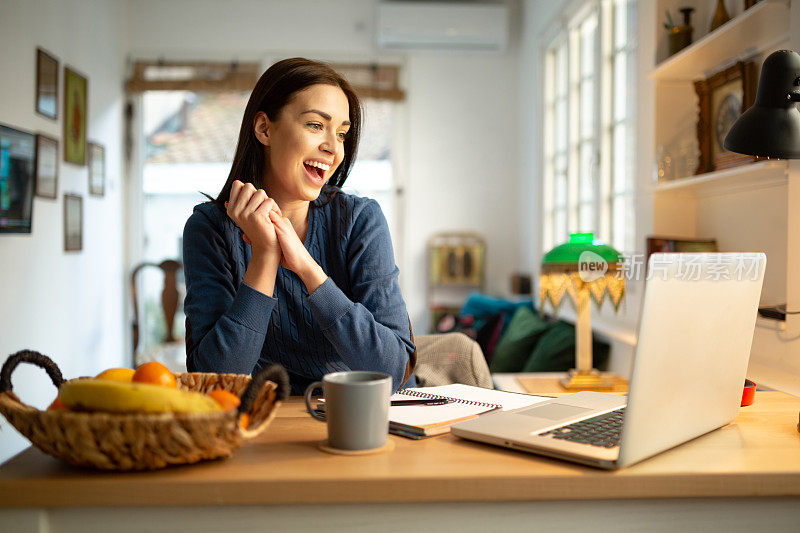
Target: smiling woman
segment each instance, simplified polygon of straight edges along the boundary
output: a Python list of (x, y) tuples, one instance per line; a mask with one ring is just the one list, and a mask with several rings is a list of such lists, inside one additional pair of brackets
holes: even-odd
[(344, 370), (384, 371), (393, 377), (393, 388), (414, 384), (412, 373), (416, 357), (409, 320), (400, 289), (388, 226), (377, 202), (340, 191), (355, 161), (361, 128), (361, 103), (347, 81), (326, 64), (296, 57), (276, 63), (259, 78), (246, 107), (231, 172), (218, 197), (196, 207), (184, 230), (184, 261), (187, 293), (184, 305), (187, 318), (187, 366), (191, 370), (250, 374), (269, 363), (278, 362), (289, 370), (294, 395), (327, 373)]

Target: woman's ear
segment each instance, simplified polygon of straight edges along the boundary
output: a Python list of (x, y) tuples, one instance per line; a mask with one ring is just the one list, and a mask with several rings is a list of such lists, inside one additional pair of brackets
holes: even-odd
[(270, 146), (270, 140), (269, 135), (271, 124), (265, 112), (260, 111), (255, 115), (254, 126), (254, 132), (257, 139), (263, 146)]

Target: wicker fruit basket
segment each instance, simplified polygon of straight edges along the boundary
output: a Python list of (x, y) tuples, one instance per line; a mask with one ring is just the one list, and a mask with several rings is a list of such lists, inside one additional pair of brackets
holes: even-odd
[[(20, 401), (12, 390), (11, 373), (21, 361), (44, 367), (57, 389), (65, 381), (55, 362), (36, 351), (24, 350), (10, 356), (0, 371), (0, 411), (13, 426), (43, 452), (77, 466), (118, 471), (149, 470), (230, 456), (244, 441), (263, 432), (274, 417), (280, 402), (286, 398), (289, 388), (288, 374), (281, 365), (269, 365), (253, 377), (239, 374), (187, 373), (177, 374), (178, 388), (205, 393), (215, 389), (225, 389), (242, 398), (238, 410), (198, 413), (117, 414), (97, 412), (76, 412), (64, 410), (41, 411)], [(250, 423), (244, 428), (243, 417), (247, 413)]]

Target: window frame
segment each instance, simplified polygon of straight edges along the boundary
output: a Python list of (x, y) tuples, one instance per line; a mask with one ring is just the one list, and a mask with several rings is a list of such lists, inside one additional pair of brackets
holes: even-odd
[[(634, 0), (590, 0), (573, 4), (561, 14), (560, 20), (541, 43), (541, 106), (542, 170), (540, 232), (541, 254), (569, 238), (569, 234), (578, 231), (592, 231), (599, 238), (623, 251), (632, 251), (635, 238), (635, 224), (622, 224), (623, 234), (615, 223), (615, 211), (619, 202), (626, 202), (625, 221), (636, 220), (636, 154), (635, 145), (636, 117), (633, 111), (637, 95), (635, 72), (637, 44), (636, 8)], [(567, 46), (566, 89), (568, 104), (566, 111), (566, 175), (567, 201), (556, 197), (559, 175), (558, 158), (565, 155), (558, 148), (564, 141), (557, 138), (558, 98), (564, 94), (563, 79), (558, 79), (557, 56), (562, 46)], [(619, 55), (626, 55), (624, 79), (629, 89), (629, 102), (624, 115), (615, 119), (615, 65)], [(583, 39), (582, 27), (595, 16), (591, 72), (584, 74), (581, 63)], [(623, 153), (627, 158), (623, 173), (618, 172), (619, 162), (615, 158), (614, 134), (620, 126), (627, 128)], [(626, 9), (626, 34), (621, 46), (617, 46), (615, 35), (617, 24), (617, 9)], [(582, 128), (582, 104), (592, 101), (592, 126), (588, 132)], [(583, 101), (581, 91), (588, 85), (594, 89), (594, 97)], [(591, 227), (586, 227), (585, 209), (590, 212)], [(582, 194), (588, 181), (592, 190), (589, 195)], [(566, 229), (563, 223), (566, 209)], [(585, 219), (581, 225), (581, 210)], [(588, 158), (582, 148), (591, 154)], [(583, 168), (589, 160), (589, 169)]]

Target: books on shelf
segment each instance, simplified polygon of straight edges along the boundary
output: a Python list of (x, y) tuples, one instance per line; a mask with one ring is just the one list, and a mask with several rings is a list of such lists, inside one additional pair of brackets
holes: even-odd
[(391, 397), (392, 401), (399, 401), (417, 398), (446, 399), (448, 403), (441, 405), (425, 405), (391, 406), (389, 412), (389, 429), (391, 433), (412, 438), (421, 438), (448, 433), (452, 424), (467, 419), (474, 418), (483, 413), (498, 409), (509, 410), (528, 406), (551, 398), (483, 388), (460, 384), (442, 386), (401, 389)]
[(727, 151), (715, 155), (714, 170), (722, 170), (744, 165), (751, 163), (756, 162), (760, 159), (754, 156), (745, 155)]

